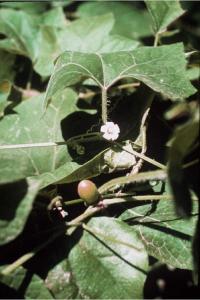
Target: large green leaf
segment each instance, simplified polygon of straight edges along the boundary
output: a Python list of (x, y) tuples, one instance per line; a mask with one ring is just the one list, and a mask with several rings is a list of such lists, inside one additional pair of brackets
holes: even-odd
[(192, 236), (193, 236), (197, 219), (197, 205), (195, 205), (193, 215), (188, 221), (177, 216), (174, 210), (174, 203), (169, 200), (162, 200), (158, 203), (141, 205), (127, 210), (119, 217), (126, 222), (136, 231), (143, 242), (149, 254), (154, 257), (163, 262), (178, 268), (189, 269), (193, 269), (192, 256)]
[(184, 11), (181, 7), (179, 1), (180, 0), (175, 0), (171, 1), (167, 0), (158, 1), (152, 0), (145, 0), (146, 5), (149, 12), (151, 16), (153, 22), (153, 26), (155, 33), (161, 33), (165, 31), (169, 25), (184, 13)]
[(195, 89), (190, 83), (185, 73), (185, 65), (186, 63), (182, 44), (177, 44), (158, 47), (142, 47), (128, 52), (124, 51), (120, 52), (100, 54), (96, 53), (84, 53), (67, 51), (61, 54), (57, 60), (54, 71), (49, 82), (45, 99), (44, 107), (46, 107), (50, 98), (59, 90), (64, 88), (64, 87), (73, 85), (87, 78), (91, 78), (102, 88), (107, 89), (120, 79), (128, 77), (132, 77), (142, 81), (143, 82), (155, 91), (160, 92), (172, 99), (177, 99), (186, 97), (194, 93)]
[(23, 228), (25, 224), (31, 209), (32, 209), (32, 204), (39, 189), (40, 185), (40, 181), (28, 180), (23, 180), (15, 183), (6, 185), (0, 186), (0, 191), (1, 195), (0, 204), (1, 209), (0, 212), (0, 244), (5, 244), (12, 240), (18, 235), (19, 235)]
[(0, 40), (0, 47), (1, 49), (31, 57), (34, 61), (37, 56), (39, 50), (37, 45), (38, 35), (38, 29), (36, 25), (36, 21), (33, 16), (29, 15), (22, 11), (17, 11), (10, 9), (0, 9), (0, 32), (7, 37), (4, 39)]
[(98, 17), (94, 17), (78, 20), (73, 22), (67, 26), (63, 26), (62, 30), (59, 31), (51, 26), (43, 26), (41, 29), (41, 35), (40, 54), (36, 63), (35, 69), (39, 74), (48, 76), (52, 73), (53, 69), (53, 63), (56, 57), (65, 50), (87, 52), (115, 52), (121, 50), (131, 50), (137, 47), (139, 43), (128, 38), (117, 35), (110, 35), (111, 30), (114, 24), (114, 19), (112, 14), (108, 14)]
[(124, 3), (120, 2), (108, 1), (104, 2), (91, 2), (85, 3), (79, 6), (78, 11), (78, 15), (82, 17), (86, 17), (90, 18), (92, 16), (105, 14), (111, 12), (113, 13), (116, 21), (112, 31), (113, 34), (118, 34), (129, 38), (136, 39), (143, 37), (148, 36), (152, 34), (150, 26), (150, 20), (148, 15), (145, 11), (139, 10), (132, 4), (124, 1)]
[(26, 299), (53, 299), (52, 295), (51, 294), (45, 286), (43, 281), (40, 277), (21, 267), (8, 275), (0, 275), (0, 282), (17, 292), (18, 297)]
[(134, 49), (139, 43), (130, 39), (121, 36), (111, 35), (110, 34), (115, 22), (114, 18), (112, 14), (107, 14), (101, 16), (81, 19), (73, 22), (69, 25), (66, 28), (62, 33), (61, 38), (63, 42), (62, 49), (73, 51), (88, 52), (116, 52), (121, 50), (125, 51)]
[(79, 289), (81, 295), (88, 298), (97, 299), (134, 299), (142, 298), (144, 283), (148, 266), (147, 254), (142, 243), (131, 228), (121, 221), (105, 217), (94, 218), (87, 224), (94, 233), (85, 232), (78, 243), (73, 247), (69, 254), (69, 261), (72, 274)]
[[(51, 180), (55, 179), (53, 174), (55, 170), (64, 165), (69, 163), (69, 168), (65, 167), (65, 176), (74, 170), (74, 169), (80, 165), (72, 161), (72, 156), (68, 153), (66, 145), (47, 147), (39, 147), (21, 148), (21, 144), (49, 142), (60, 142), (64, 141), (63, 132), (75, 126), (68, 125), (61, 129), (61, 121), (68, 118), (69, 115), (82, 110), (77, 107), (77, 94), (68, 88), (64, 92), (56, 94), (52, 103), (49, 107), (46, 115), (42, 118), (41, 106), (43, 95), (31, 98), (16, 107), (16, 114), (12, 114), (5, 116), (1, 123), (0, 130), (1, 144), (19, 144), (19, 149), (10, 149), (2, 150), (1, 148), (0, 173), (1, 183), (11, 182), (15, 180), (34, 175), (39, 177), (41, 174), (48, 173)], [(89, 114), (84, 112), (88, 119)]]
[(66, 23), (62, 9), (58, 7), (41, 15), (37, 15), (29, 14), (22, 10), (17, 11), (13, 9), (0, 9), (0, 32), (7, 37), (4, 39), (0, 40), (0, 49), (26, 56), (28, 57), (35, 63), (40, 55), (40, 49), (43, 38), (41, 34), (41, 30), (43, 27), (50, 26), (54, 30), (64, 27)]

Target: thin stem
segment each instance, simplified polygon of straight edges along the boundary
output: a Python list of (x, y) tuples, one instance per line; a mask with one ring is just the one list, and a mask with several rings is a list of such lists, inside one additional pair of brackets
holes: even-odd
[(100, 133), (98, 132), (94, 133), (90, 133), (83, 135), (79, 135), (71, 138), (67, 141), (57, 142), (48, 142), (34, 143), (18, 144), (4, 145), (0, 145), (0, 150), (11, 149), (31, 148), (36, 147), (49, 147), (56, 146), (69, 145), (73, 145), (74, 143), (83, 142), (87, 142), (100, 140), (101, 138), (103, 139)]
[(25, 148), (42, 147), (49, 147), (56, 146), (65, 145), (68, 143), (66, 142), (45, 142), (41, 143), (34, 143), (20, 144), (6, 145), (2, 145), (0, 146), (0, 150), (11, 149), (18, 149)]
[(136, 156), (137, 156), (155, 166), (161, 169), (166, 170), (166, 166), (160, 163), (155, 160), (150, 158), (145, 155), (134, 150), (132, 150), (133, 154)]
[(81, 203), (85, 202), (84, 201), (83, 199), (73, 199), (75, 200), (65, 201), (64, 200), (63, 204), (69, 206)]
[(108, 114), (107, 109), (107, 92), (106, 88), (102, 88), (101, 93), (102, 91), (102, 122), (105, 124), (107, 121)]
[(159, 37), (160, 39), (159, 33), (156, 33), (154, 41), (154, 47), (157, 47), (159, 42)]
[(139, 87), (141, 83), (139, 82), (134, 82), (132, 83), (122, 84), (117, 86), (116, 89), (120, 90), (125, 89), (131, 88), (134, 87)]
[(128, 176), (119, 177), (111, 180), (104, 184), (98, 189), (100, 194), (104, 193), (108, 191), (112, 188), (120, 185), (133, 183), (149, 181), (150, 180), (165, 180), (167, 176), (166, 172), (163, 170), (157, 170), (155, 171), (143, 172)]
[(195, 159), (195, 160), (189, 162), (183, 165), (183, 167), (184, 169), (199, 163), (199, 159)]
[(80, 215), (69, 222), (66, 222), (66, 226), (72, 226), (72, 227), (67, 229), (67, 234), (70, 235), (75, 231), (77, 226), (85, 220), (99, 212), (105, 209), (105, 207), (103, 206), (89, 206), (85, 211), (85, 212)]
[(158, 162), (157, 161), (150, 158), (145, 155), (134, 150), (132, 149), (131, 151), (133, 152), (128, 151), (128, 150), (123, 148), (119, 143), (115, 142), (114, 142), (118, 147), (124, 151), (125, 151), (142, 159), (148, 162), (161, 169), (166, 170), (167, 168), (166, 166)]
[(172, 200), (173, 198), (173, 196), (169, 194), (167, 195), (144, 195), (134, 196), (124, 199), (125, 198), (121, 198), (105, 199), (104, 202), (106, 206), (107, 206), (118, 203), (130, 202), (137, 201), (147, 201), (151, 200), (151, 201), (168, 200)]
[[(164, 200), (168, 200), (170, 201), (174, 199), (173, 196), (174, 195), (168, 194), (162, 195), (162, 194), (160, 195), (143, 195), (135, 196), (128, 198), (125, 199), (123, 198), (104, 199), (103, 202), (103, 203), (106, 207), (110, 205), (122, 203), (128, 202), (139, 201), (155, 201)], [(198, 201), (198, 198), (196, 196), (192, 195), (192, 200), (197, 201)]]

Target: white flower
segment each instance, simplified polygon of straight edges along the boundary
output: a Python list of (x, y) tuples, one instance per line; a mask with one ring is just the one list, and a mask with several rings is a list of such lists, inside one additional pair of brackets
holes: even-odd
[(101, 126), (100, 132), (101, 131), (103, 134), (104, 132), (103, 136), (105, 139), (114, 141), (115, 140), (118, 138), (120, 131), (119, 127), (118, 125), (113, 123), (114, 122), (106, 122), (106, 124)]

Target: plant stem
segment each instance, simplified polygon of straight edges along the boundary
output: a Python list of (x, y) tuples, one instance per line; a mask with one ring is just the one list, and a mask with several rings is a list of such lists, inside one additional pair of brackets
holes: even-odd
[(159, 33), (156, 33), (154, 41), (154, 47), (157, 47), (159, 42), (159, 37), (160, 39)]
[(182, 168), (184, 168), (184, 169), (199, 163), (199, 159), (195, 159), (195, 160), (189, 162), (185, 164), (184, 164)]
[(85, 201), (82, 199), (75, 199), (70, 201), (66, 201), (62, 202), (65, 203), (63, 204), (68, 206), (72, 205), (82, 203)]
[(155, 166), (161, 169), (166, 170), (166, 166), (160, 163), (155, 160), (150, 158), (145, 155), (134, 150), (132, 150), (133, 154), (136, 156), (137, 156)]
[(157, 170), (155, 171), (143, 172), (128, 176), (119, 177), (111, 180), (104, 184), (98, 189), (100, 194), (102, 194), (106, 192), (116, 185), (120, 185), (132, 183), (149, 181), (150, 180), (165, 180), (167, 176), (166, 172), (163, 170)]
[(166, 170), (167, 168), (166, 166), (160, 163), (155, 160), (150, 158), (147, 156), (132, 149), (131, 152), (123, 148), (119, 143), (115, 142), (114, 142), (118, 147), (124, 151), (126, 151), (126, 152), (136, 156), (148, 162), (161, 169)]
[(102, 122), (105, 124), (107, 121), (107, 116), (108, 118), (107, 113), (107, 90), (104, 86), (101, 91), (102, 93)]
[(56, 142), (48, 142), (34, 143), (18, 144), (4, 145), (0, 145), (0, 150), (11, 149), (31, 148), (36, 147), (49, 147), (56, 146), (69, 145), (69, 146), (79, 142), (87, 142), (94, 141), (102, 139), (102, 137), (100, 133), (98, 132), (92, 132), (94, 133), (89, 133), (84, 135), (80, 135), (73, 137), (66, 141)]

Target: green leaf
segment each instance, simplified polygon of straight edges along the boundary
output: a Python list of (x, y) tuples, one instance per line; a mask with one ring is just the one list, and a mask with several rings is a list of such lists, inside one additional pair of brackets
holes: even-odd
[[(0, 143), (4, 145), (9, 144), (19, 144), (19, 149), (11, 149), (1, 150), (0, 173), (0, 182), (3, 183), (9, 182), (29, 176), (37, 176), (37, 178), (44, 173), (49, 173), (49, 179), (56, 181), (56, 177), (54, 177), (54, 172), (61, 166), (66, 165), (65, 171), (62, 177), (66, 176), (76, 168), (80, 164), (72, 162), (72, 158), (67, 149), (66, 145), (47, 147), (39, 147), (21, 148), (21, 144), (49, 142), (60, 142), (64, 141), (63, 135), (68, 129), (68, 133), (74, 127), (68, 124), (66, 128), (61, 128), (61, 121), (68, 118), (72, 114), (83, 111), (77, 107), (77, 97), (76, 93), (69, 89), (64, 90), (66, 91), (56, 94), (52, 103), (49, 107), (46, 115), (42, 118), (41, 106), (43, 95), (31, 98), (16, 107), (16, 114), (12, 114), (5, 116), (1, 122), (0, 133), (1, 139)], [(83, 113), (88, 118), (89, 115), (88, 110)]]
[(40, 277), (21, 267), (10, 274), (8, 275), (0, 275), (0, 282), (17, 291), (20, 298), (31, 299), (53, 299), (52, 295), (51, 294), (45, 286), (43, 281)]
[(104, 2), (91, 2), (85, 3), (79, 6), (78, 11), (78, 15), (81, 17), (86, 17), (90, 18), (92, 16), (96, 15), (100, 15), (108, 13), (113, 13), (116, 21), (112, 31), (113, 34), (119, 34), (119, 35), (133, 39), (136, 39), (151, 35), (152, 34), (150, 26), (150, 20), (148, 15), (145, 11), (139, 10), (135, 7), (133, 3), (108, 1)]
[[(15, 10), (5, 8), (0, 10), (0, 32), (7, 37), (4, 39), (0, 40), (0, 48), (9, 52), (29, 57), (35, 64), (40, 56), (41, 46), (43, 42), (43, 36), (41, 31), (45, 27), (50, 25), (51, 29), (56, 31), (62, 28), (66, 25), (66, 21), (61, 7), (56, 8), (51, 10), (40, 15), (29, 14), (22, 10), (17, 11)], [(51, 61), (51, 56), (47, 58)], [(48, 47), (50, 48), (53, 46), (49, 45)]]
[(39, 16), (38, 17), (39, 21), (40, 20), (42, 26), (50, 26), (53, 28), (62, 29), (67, 23), (66, 18), (65, 20), (65, 15), (62, 8), (61, 7), (57, 7), (50, 10)]
[(69, 254), (69, 261), (71, 268), (72, 274), (79, 289), (80, 293), (84, 298), (101, 299), (136, 299), (143, 297), (143, 287), (146, 276), (148, 265), (147, 255), (145, 251), (142, 243), (138, 238), (135, 232), (131, 230), (129, 226), (118, 220), (106, 217), (94, 218), (87, 224), (92, 232), (85, 232), (78, 243), (74, 246)]
[(49, 271), (47, 276), (45, 279), (45, 285), (51, 292), (55, 299), (82, 299), (81, 295), (78, 294), (78, 288), (76, 285), (75, 279), (72, 275), (72, 271), (68, 260), (66, 259), (59, 263), (53, 268)]
[(36, 26), (36, 20), (33, 16), (29, 15), (22, 11), (17, 11), (10, 9), (0, 9), (0, 32), (7, 37), (4, 39), (0, 40), (0, 49), (7, 50), (7, 51), (31, 57), (34, 61), (36, 58), (39, 50), (37, 45), (38, 33), (38, 29)]
[(1, 208), (0, 213), (0, 243), (1, 245), (9, 242), (18, 236), (21, 232), (27, 220), (29, 214), (32, 208), (32, 204), (39, 189), (40, 185), (40, 181), (28, 180), (23, 180), (17, 182), (13, 184), (1, 185), (0, 188), (1, 197), (0, 204)]
[(53, 67), (53, 63), (56, 58), (62, 51), (60, 48), (60, 46), (58, 34), (58, 30), (55, 28), (51, 26), (42, 26), (40, 30), (40, 34), (41, 36), (38, 46), (39, 44), (40, 51), (39, 55), (34, 65), (34, 68), (36, 72), (42, 76), (48, 76), (52, 73)]
[(129, 52), (125, 51), (113, 53), (97, 54), (99, 53), (86, 53), (66, 51), (59, 56), (56, 62), (54, 71), (49, 82), (44, 103), (44, 108), (46, 107), (50, 98), (59, 90), (64, 88), (64, 87), (73, 85), (88, 78), (92, 79), (102, 88), (107, 89), (119, 80), (123, 78), (130, 77), (140, 80), (155, 91), (160, 92), (171, 99), (177, 99), (187, 97), (195, 92), (195, 88), (190, 83), (185, 73), (185, 65), (186, 63), (182, 44), (177, 44), (158, 47), (142, 47)]
[(34, 68), (40, 75), (47, 76), (51, 74), (53, 70), (53, 63), (56, 57), (65, 50), (87, 52), (115, 52), (121, 50), (131, 50), (137, 47), (139, 43), (130, 39), (116, 35), (110, 35), (111, 30), (114, 24), (114, 19), (112, 14), (109, 14), (98, 17), (92, 17), (89, 19), (78, 20), (73, 22), (67, 26), (63, 26), (62, 30), (59, 31), (51, 26), (43, 26), (41, 29), (40, 52), (38, 59)]
[(45, 11), (48, 5), (48, 3), (40, 2), (8, 2), (4, 2), (0, 4), (0, 7), (9, 8), (18, 10), (22, 10), (28, 13), (35, 14), (39, 14)]
[(120, 219), (127, 223), (136, 231), (143, 242), (149, 254), (162, 262), (181, 269), (193, 269), (192, 256), (192, 237), (194, 233), (198, 209), (195, 201), (193, 214), (190, 219), (186, 220), (176, 216), (174, 209), (174, 205), (173, 201), (163, 199), (158, 203), (153, 203), (141, 205), (127, 210), (120, 216)]
[(193, 116), (190, 121), (176, 129), (174, 135), (170, 148), (169, 153), (169, 160), (168, 167), (169, 181), (175, 198), (176, 208), (178, 215), (185, 216), (189, 216), (191, 212), (192, 206), (191, 198), (189, 190), (189, 184), (184, 174), (183, 164), (184, 160), (189, 153), (192, 152), (192, 148), (198, 140), (199, 134), (199, 113), (198, 108)]
[(157, 33), (161, 33), (165, 31), (169, 25), (184, 13), (184, 11), (181, 7), (179, 1), (180, 0), (175, 0), (171, 1), (167, 0), (158, 1), (152, 0), (145, 0), (146, 5), (149, 12), (151, 16), (153, 23), (154, 32)]
[(130, 39), (121, 36), (109, 35), (112, 29), (115, 21), (112, 14), (107, 14), (101, 16), (81, 19), (73, 22), (65, 28), (62, 34), (61, 38), (63, 42), (62, 49), (65, 50), (85, 52), (96, 52), (100, 53), (105, 52), (116, 52), (121, 50), (125, 51), (135, 49), (139, 43)]

